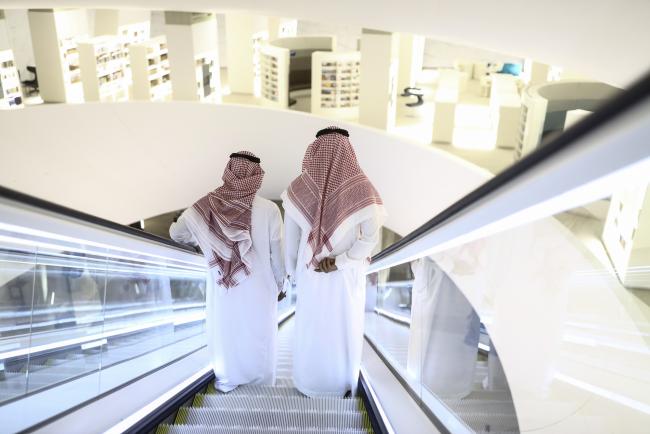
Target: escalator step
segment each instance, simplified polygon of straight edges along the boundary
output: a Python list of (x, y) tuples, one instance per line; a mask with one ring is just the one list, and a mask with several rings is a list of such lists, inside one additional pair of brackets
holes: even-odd
[(226, 411), (208, 408), (180, 408), (175, 423), (190, 425), (210, 425), (249, 428), (257, 427), (305, 429), (312, 428), (325, 428), (336, 429), (355, 428), (360, 429), (365, 428), (370, 429), (371, 425), (367, 413), (358, 411), (348, 412), (304, 411), (289, 409), (260, 410), (252, 412), (248, 409), (230, 409)]
[(289, 396), (245, 395), (211, 395), (197, 394), (193, 404), (194, 407), (201, 407), (218, 408), (227, 411), (232, 408), (253, 410), (257, 409), (261, 410), (270, 409), (290, 409), (300, 411), (314, 411), (347, 412), (364, 411), (363, 405), (360, 399), (322, 398), (313, 398)]
[(345, 428), (299, 428), (295, 429), (291, 428), (280, 428), (258, 427), (251, 428), (245, 427), (241, 427), (206, 425), (160, 425), (155, 434), (252, 434), (370, 434), (373, 432), (369, 429)]

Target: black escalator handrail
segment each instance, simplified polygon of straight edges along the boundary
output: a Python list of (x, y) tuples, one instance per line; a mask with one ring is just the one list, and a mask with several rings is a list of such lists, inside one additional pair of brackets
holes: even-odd
[(186, 251), (190, 253), (198, 254), (194, 249), (186, 245), (181, 244), (169, 239), (128, 226), (117, 223), (73, 209), (1, 186), (0, 187), (0, 198), (4, 198), (67, 217), (100, 226), (105, 228), (124, 233), (128, 235), (146, 239), (158, 243)]
[(580, 139), (604, 126), (649, 97), (650, 93), (650, 73), (647, 73), (626, 90), (602, 105), (599, 109), (567, 129), (566, 131), (539, 147), (534, 151), (483, 184), (398, 241), (392, 244), (372, 257), (372, 262), (380, 260), (400, 250), (418, 239), (488, 195), (502, 188), (511, 183), (526, 172), (566, 149), (578, 143)]

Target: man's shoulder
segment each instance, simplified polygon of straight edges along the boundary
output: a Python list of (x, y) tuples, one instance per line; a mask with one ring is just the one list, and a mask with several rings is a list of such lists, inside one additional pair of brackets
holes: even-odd
[(259, 207), (260, 209), (271, 210), (277, 210), (279, 209), (277, 205), (277, 204), (270, 200), (258, 195), (256, 195), (254, 200), (253, 205)]

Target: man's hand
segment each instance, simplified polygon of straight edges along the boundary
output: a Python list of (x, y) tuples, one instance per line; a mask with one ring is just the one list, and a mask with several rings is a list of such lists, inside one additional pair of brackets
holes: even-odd
[(282, 291), (278, 293), (277, 301), (279, 302), (286, 298), (286, 291)]
[(324, 258), (319, 264), (319, 266), (314, 270), (317, 272), (323, 272), (327, 273), (338, 270), (338, 269), (335, 262), (335, 258)]

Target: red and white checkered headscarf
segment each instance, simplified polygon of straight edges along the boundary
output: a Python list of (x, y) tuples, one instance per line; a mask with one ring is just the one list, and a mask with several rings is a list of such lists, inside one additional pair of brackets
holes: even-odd
[[(320, 261), (330, 253), (336, 243), (338, 230), (345, 231), (358, 222), (353, 217), (362, 215), (364, 211), (373, 211), (383, 215), (383, 202), (377, 191), (359, 166), (355, 153), (345, 131), (332, 126), (320, 132), (315, 141), (309, 145), (302, 162), (302, 174), (293, 181), (283, 196), (285, 210), (297, 223), (303, 222), (303, 230), (309, 230), (308, 243), (311, 250), (310, 265), (316, 267)], [(381, 208), (376, 211), (369, 208)]]
[[(252, 245), (250, 232), (251, 228), (251, 211), (254, 198), (262, 183), (264, 172), (259, 163), (251, 161), (245, 158), (235, 156), (230, 159), (222, 177), (224, 184), (197, 201), (193, 206), (208, 227), (210, 234), (199, 245), (208, 247), (213, 251), (204, 253), (208, 259), (209, 267), (218, 269), (220, 276), (217, 283), (226, 288), (234, 287), (249, 275), (251, 270), (250, 250)], [(246, 155), (256, 158), (252, 153), (245, 151), (236, 153)]]

